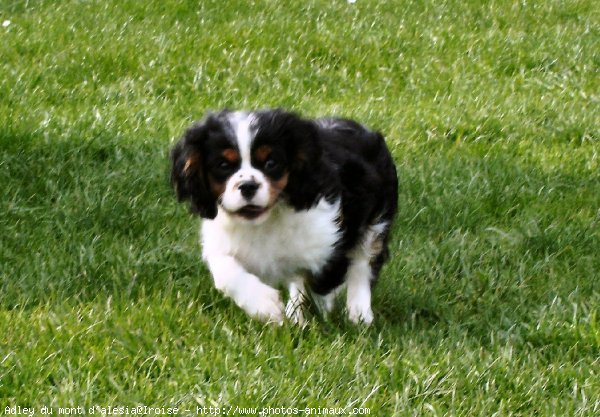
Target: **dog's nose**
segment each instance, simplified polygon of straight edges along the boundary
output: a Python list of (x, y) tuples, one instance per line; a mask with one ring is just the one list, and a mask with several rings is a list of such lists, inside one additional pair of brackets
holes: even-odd
[(260, 186), (261, 185), (254, 181), (246, 181), (241, 183), (238, 187), (242, 195), (246, 200), (250, 200), (256, 193), (256, 192)]

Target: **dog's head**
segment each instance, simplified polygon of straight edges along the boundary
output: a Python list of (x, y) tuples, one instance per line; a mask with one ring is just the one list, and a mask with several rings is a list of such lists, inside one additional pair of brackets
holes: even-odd
[(314, 202), (317, 192), (311, 181), (313, 165), (319, 161), (321, 153), (317, 137), (317, 130), (313, 122), (301, 119), (297, 115), (279, 110), (269, 110), (256, 112), (235, 112), (225, 111), (208, 115), (205, 119), (189, 128), (173, 150), (171, 156), (172, 163), (171, 180), (180, 201), (190, 201), (192, 211), (205, 218), (213, 219), (220, 209), (233, 218), (258, 224), (268, 217), (273, 206), (282, 199), (297, 209), (309, 208)]

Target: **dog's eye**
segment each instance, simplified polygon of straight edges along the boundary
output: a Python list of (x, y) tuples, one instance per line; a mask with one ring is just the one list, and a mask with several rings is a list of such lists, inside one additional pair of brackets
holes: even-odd
[(277, 168), (279, 163), (272, 158), (268, 158), (265, 162), (264, 165), (264, 169), (268, 171), (271, 171)]
[(226, 160), (222, 160), (218, 165), (219, 169), (224, 170), (229, 170), (232, 166), (231, 162), (230, 162)]

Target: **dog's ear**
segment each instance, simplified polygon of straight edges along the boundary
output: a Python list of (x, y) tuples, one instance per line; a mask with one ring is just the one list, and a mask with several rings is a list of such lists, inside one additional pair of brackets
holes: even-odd
[(321, 158), (322, 150), (318, 136), (319, 132), (316, 125), (313, 121), (304, 119), (295, 114), (278, 109), (268, 113), (265, 122), (268, 130), (276, 137), (283, 141), (286, 153), (288, 164), (289, 177), (287, 185), (284, 191), (290, 204), (297, 210), (307, 209), (315, 205), (323, 192), (321, 172), (322, 163)]
[(208, 133), (208, 127), (201, 123), (193, 126), (187, 130), (182, 138), (173, 149), (171, 153), (171, 182), (175, 190), (179, 202), (189, 201), (192, 212), (198, 214), (204, 218), (213, 219), (217, 213), (217, 205), (216, 196), (211, 192), (207, 182), (204, 160), (205, 151), (204, 148)]

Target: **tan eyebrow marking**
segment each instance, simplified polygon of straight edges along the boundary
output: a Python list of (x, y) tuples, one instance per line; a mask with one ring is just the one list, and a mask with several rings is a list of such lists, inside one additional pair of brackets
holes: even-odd
[(272, 152), (272, 148), (270, 146), (266, 145), (260, 145), (255, 151), (255, 156), (256, 160), (260, 162), (264, 162)]
[(240, 160), (240, 156), (238, 152), (234, 149), (228, 148), (229, 149), (225, 149), (222, 153), (222, 155), (228, 162), (233, 163), (238, 162)]

